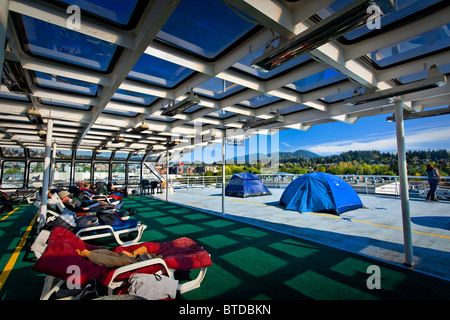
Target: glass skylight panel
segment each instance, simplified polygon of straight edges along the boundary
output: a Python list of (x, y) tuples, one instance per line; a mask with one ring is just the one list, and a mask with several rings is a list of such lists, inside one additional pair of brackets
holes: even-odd
[(116, 110), (110, 110), (104, 109), (102, 112), (102, 113), (109, 114), (124, 116), (129, 117), (135, 117), (139, 114), (137, 112), (124, 110), (120, 111)]
[(107, 71), (117, 48), (116, 45), (64, 28), (36, 19), (26, 16), (21, 16), (25, 31), (25, 47), (31, 54), (50, 59), (64, 62), (100, 71)]
[(196, 88), (194, 88), (194, 92), (198, 94), (210, 97), (216, 99), (220, 99), (237, 92), (245, 87), (243, 87), (228, 81), (222, 79), (216, 78), (212, 78)]
[[(442, 2), (442, 0), (395, 0), (394, 3), (394, 9), (391, 11), (380, 17), (379, 23), (381, 32), (388, 25), (397, 21), (401, 19), (407, 18), (415, 13), (427, 8), (437, 3)], [(377, 29), (369, 29), (368, 27), (364, 26), (345, 34), (345, 39), (353, 41)]]
[(297, 81), (293, 83), (286, 86), (287, 87), (296, 90), (300, 92), (306, 92), (340, 81), (346, 79), (346, 76), (338, 72), (331, 68), (320, 72)]
[(422, 34), (396, 44), (373, 52), (366, 55), (381, 67), (386, 67), (390, 65), (414, 58), (436, 51), (450, 47), (450, 23), (441, 27)]
[(101, 0), (59, 0), (68, 5), (74, 5), (79, 6), (81, 10), (86, 11), (103, 18), (117, 23), (123, 25), (125, 25), (129, 23), (138, 2), (138, 0), (107, 0), (109, 1)]
[(267, 94), (262, 94), (262, 95), (243, 101), (238, 104), (242, 105), (247, 106), (251, 108), (258, 108), (271, 103), (281, 100), (281, 98)]
[(280, 114), (283, 115), (285, 115), (293, 113), (304, 110), (309, 109), (311, 109), (312, 108), (303, 104), (297, 104), (290, 107), (280, 110)]
[[(428, 74), (430, 70), (424, 70), (419, 72), (404, 76), (398, 77), (397, 80), (403, 84), (409, 83), (417, 81), (424, 80)], [(450, 74), (450, 63), (442, 66), (438, 66), (439, 71), (443, 74)]]
[(111, 158), (112, 152), (110, 151), (101, 151), (100, 153), (96, 153), (95, 155), (95, 159), (98, 160), (109, 160)]
[(23, 94), (19, 94), (14, 92), (10, 92), (0, 91), (0, 98), (2, 98), (14, 100), (26, 101), (30, 101), (29, 97), (27, 95)]
[(128, 75), (129, 78), (147, 82), (170, 88), (178, 84), (194, 72), (194, 71), (185, 67), (169, 62), (147, 54), (143, 54)]
[(327, 18), (333, 14), (346, 7), (354, 2), (354, 0), (337, 0), (332, 3), (327, 7), (320, 10), (316, 13), (319, 17), (323, 20)]
[(217, 110), (215, 111), (210, 113), (204, 116), (207, 117), (214, 118), (225, 119), (234, 115), (236, 114), (234, 112), (230, 112), (225, 110)]
[(331, 95), (331, 96), (324, 97), (323, 100), (328, 103), (332, 103), (350, 98), (354, 97), (353, 96), (354, 91), (352, 90), (348, 90), (350, 91), (347, 91)]
[(121, 89), (118, 89), (114, 95), (113, 95), (112, 99), (117, 100), (134, 103), (142, 105), (149, 105), (158, 99), (158, 97), (153, 96), (141, 93), (134, 92)]
[(84, 110), (90, 110), (91, 106), (86, 104), (79, 104), (53, 99), (44, 98), (40, 98), (40, 102), (43, 104), (49, 105), (62, 107), (69, 108), (79, 109)]
[(172, 123), (170, 122), (178, 121), (176, 120), (178, 119), (169, 117), (161, 116), (149, 116), (145, 119), (149, 120), (153, 120), (158, 121)]
[(182, 0), (160, 31), (157, 35), (157, 38), (202, 56), (211, 60), (249, 31), (256, 25), (244, 19), (230, 9), (223, 1), (217, 0)]
[(98, 85), (85, 82), (60, 76), (57, 76), (39, 72), (38, 71), (34, 71), (36, 81), (39, 86), (78, 93), (92, 96), (96, 95), (98, 89)]
[(114, 160), (126, 160), (128, 158), (129, 152), (115, 152), (114, 156)]

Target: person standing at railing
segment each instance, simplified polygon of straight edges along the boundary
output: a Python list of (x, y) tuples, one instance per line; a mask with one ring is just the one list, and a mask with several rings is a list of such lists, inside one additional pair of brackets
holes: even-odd
[(427, 172), (428, 182), (430, 186), (430, 189), (427, 195), (426, 201), (427, 200), (434, 201), (438, 201), (436, 194), (437, 189), (440, 178), (441, 178), (437, 169), (431, 164), (428, 164), (426, 172)]

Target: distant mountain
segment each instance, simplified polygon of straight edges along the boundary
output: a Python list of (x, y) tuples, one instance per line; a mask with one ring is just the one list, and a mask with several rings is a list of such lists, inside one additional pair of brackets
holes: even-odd
[[(279, 152), (279, 161), (282, 162), (287, 159), (292, 158), (299, 158), (303, 157), (307, 159), (317, 158), (321, 158), (323, 157), (315, 153), (304, 150), (298, 150), (294, 152)], [(253, 154), (244, 155), (226, 159), (227, 162), (232, 162), (234, 161), (240, 164), (249, 163), (250, 158), (253, 163), (257, 159), (263, 161), (271, 158), (273, 155), (268, 156), (267, 154), (257, 154), (253, 153)]]
[(317, 154), (306, 150), (301, 150), (301, 149), (294, 152), (281, 152), (279, 153), (280, 161), (284, 159), (293, 158), (305, 158), (309, 160), (310, 159), (317, 158), (321, 158), (323, 157)]

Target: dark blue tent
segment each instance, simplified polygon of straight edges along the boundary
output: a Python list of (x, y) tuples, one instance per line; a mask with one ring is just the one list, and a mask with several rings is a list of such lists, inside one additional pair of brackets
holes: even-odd
[(228, 184), (225, 189), (225, 195), (230, 196), (240, 197), (244, 198), (265, 195), (271, 195), (270, 191), (267, 188), (263, 183), (258, 176), (248, 172), (234, 174), (231, 178)]
[(302, 175), (290, 183), (283, 193), (280, 199), (280, 204), (285, 205), (287, 210), (293, 210), (303, 212), (330, 212), (338, 214), (351, 210), (363, 207), (361, 200), (352, 187), (344, 180), (336, 176), (325, 173), (318, 172)]

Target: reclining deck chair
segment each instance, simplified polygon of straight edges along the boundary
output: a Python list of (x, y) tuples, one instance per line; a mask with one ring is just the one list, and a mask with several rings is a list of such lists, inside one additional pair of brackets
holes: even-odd
[[(137, 243), (141, 238), (147, 226), (138, 220), (136, 219), (132, 219), (122, 220), (118, 215), (111, 214), (107, 216), (115, 220), (104, 224), (101, 216), (101, 212), (97, 215), (101, 224), (93, 226), (82, 228), (77, 231), (75, 235), (85, 240), (92, 240), (112, 236), (119, 245), (127, 245)], [(56, 193), (52, 195), (52, 199), (54, 199), (60, 211), (63, 212), (65, 208), (64, 204)], [(133, 240), (125, 241), (127, 242), (122, 241), (121, 236), (127, 236), (135, 232), (137, 233)], [(58, 216), (58, 214), (49, 210), (47, 212), (54, 216)]]
[(69, 270), (74, 266), (78, 267), (79, 275), (78, 280), (81, 287), (93, 279), (107, 287), (107, 295), (114, 295), (118, 289), (127, 285), (129, 277), (135, 273), (144, 273), (148, 274), (159, 273), (165, 274), (174, 280), (174, 272), (178, 270), (185, 270), (200, 269), (196, 278), (178, 285), (178, 290), (181, 294), (199, 287), (205, 276), (207, 267), (213, 264), (210, 255), (192, 240), (188, 238), (180, 238), (172, 241), (160, 243), (148, 242), (136, 245), (116, 247), (110, 250), (116, 253), (123, 251), (131, 252), (142, 246), (146, 248), (147, 252), (163, 256), (161, 257), (134, 263), (121, 267), (113, 269), (98, 265), (80, 256), (76, 250), (94, 250), (102, 248), (87, 244), (67, 229), (58, 227), (51, 231), (45, 230), (40, 233), (31, 247), (38, 259), (32, 269), (47, 275), (41, 296), (42, 300), (49, 299), (52, 294), (60, 289), (64, 282), (73, 279), (72, 274)]
[(24, 201), (25, 201), (29, 204), (34, 203), (32, 202), (36, 199), (37, 193), (37, 188), (32, 188), (34, 189), (24, 190), (16, 190), (16, 192), (12, 195), (12, 199), (13, 199), (15, 204), (21, 204), (23, 200)]

